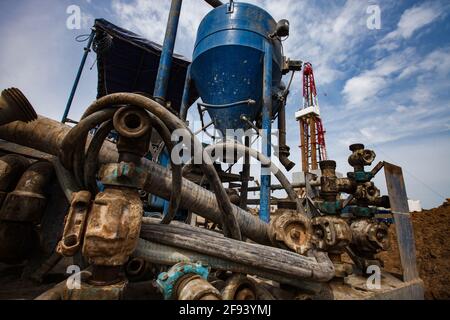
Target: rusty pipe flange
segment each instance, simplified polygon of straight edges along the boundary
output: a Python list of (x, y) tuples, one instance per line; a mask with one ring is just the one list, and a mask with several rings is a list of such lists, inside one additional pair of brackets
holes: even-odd
[(352, 153), (349, 157), (348, 162), (352, 167), (360, 167), (369, 166), (375, 161), (376, 157), (376, 155), (374, 151), (365, 149), (365, 146), (362, 144), (352, 144), (349, 149), (353, 152)]
[(54, 173), (54, 169), (52, 163), (41, 161), (43, 162), (38, 162), (29, 167), (21, 177), (14, 191), (8, 194), (4, 202), (0, 211), (0, 219), (7, 221), (20, 222), (27, 222), (37, 224), (39, 224), (42, 217), (42, 215), (47, 203), (45, 192), (46, 187), (53, 177)]
[(223, 300), (240, 301), (253, 300), (257, 300), (257, 291), (254, 282), (250, 280), (247, 276), (240, 274), (234, 274), (227, 280), (225, 286), (222, 291)]
[(311, 243), (310, 243), (312, 231), (311, 224), (309, 219), (293, 210), (285, 210), (284, 213), (278, 216), (270, 222), (269, 235), (273, 244), (278, 247), (289, 249), (301, 254), (305, 253), (310, 249)]
[(146, 135), (152, 128), (151, 121), (146, 111), (140, 108), (129, 106), (119, 109), (115, 114), (113, 120), (114, 127), (117, 132), (121, 135), (127, 138), (133, 139), (142, 137)]
[(354, 194), (355, 198), (359, 200), (366, 200), (370, 203), (375, 203), (379, 198), (381, 194), (379, 189), (377, 188), (373, 182), (366, 182), (366, 183), (358, 185)]
[(346, 221), (338, 217), (327, 216), (325, 217), (317, 217), (312, 220), (312, 226), (313, 232), (312, 243), (320, 250), (338, 254), (343, 252), (347, 246), (351, 243), (352, 237), (352, 233), (350, 227)]
[(2, 91), (0, 98), (0, 126), (14, 121), (30, 122), (37, 119), (37, 115), (34, 109), (28, 100), (20, 90), (16, 88), (10, 88)]
[(84, 256), (91, 264), (108, 267), (116, 267), (124, 265), (135, 250), (139, 237), (143, 212), (143, 205), (138, 192), (135, 190), (124, 188), (113, 188), (107, 187), (104, 191), (96, 196), (89, 212), (84, 239), (82, 251)]
[(382, 222), (378, 222), (373, 220), (366, 219), (362, 219), (356, 221), (351, 224), (351, 228), (353, 235), (352, 246), (360, 252), (377, 253), (388, 250), (390, 246), (389, 229), (388, 225)]

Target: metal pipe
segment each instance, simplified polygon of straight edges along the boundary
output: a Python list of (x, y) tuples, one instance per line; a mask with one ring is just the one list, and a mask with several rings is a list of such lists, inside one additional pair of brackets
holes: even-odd
[(212, 187), (216, 196), (217, 203), (222, 214), (220, 223), (225, 234), (235, 239), (241, 239), (241, 234), (239, 226), (233, 213), (234, 210), (217, 172), (209, 156), (205, 151), (201, 143), (192, 133), (182, 120), (153, 100), (138, 94), (124, 93), (116, 93), (101, 98), (96, 101), (88, 108), (83, 116), (83, 119), (99, 111), (112, 105), (117, 105), (128, 104), (145, 109), (160, 119), (172, 132), (176, 130), (181, 134), (181, 131), (189, 139), (195, 155), (202, 156), (201, 168), (205, 176)]
[(92, 29), (91, 33), (89, 37), (87, 46), (84, 48), (84, 52), (85, 51), (83, 56), (77, 73), (76, 78), (71, 91), (61, 122), (66, 123), (69, 112), (76, 92), (83, 71), (88, 55), (91, 50), (91, 48), (95, 35), (95, 29)]
[[(271, 157), (271, 131), (272, 109), (272, 68), (273, 50), (272, 45), (269, 41), (265, 41), (265, 49), (263, 75), (263, 98), (262, 121), (262, 150), (263, 155), (270, 159)], [(271, 174), (269, 170), (262, 165), (261, 172), (261, 179), (260, 210), (259, 215), (261, 220), (267, 223), (270, 221), (270, 199), (271, 193), (270, 189), (271, 181)]]
[[(55, 156), (59, 155), (60, 146), (65, 137), (72, 128), (68, 126), (47, 118), (39, 117), (38, 120), (28, 124), (18, 122), (0, 127), (0, 138), (14, 143), (24, 145)], [(180, 208), (188, 209), (207, 219), (216, 223), (222, 223), (222, 214), (215, 194), (186, 179), (183, 179), (181, 197)], [(172, 175), (171, 171), (149, 160), (144, 159), (141, 164), (147, 171), (148, 176), (145, 185), (145, 190), (153, 194), (166, 200), (170, 199), (172, 187)], [(232, 211), (243, 234), (250, 239), (258, 243), (271, 245), (271, 241), (268, 233), (268, 225), (241, 208), (231, 205)], [(116, 145), (106, 140), (99, 155), (99, 162), (103, 164), (108, 163), (114, 163), (118, 161), (118, 155)]]
[(153, 97), (159, 102), (164, 105), (170, 76), (173, 55), (174, 49), (177, 33), (182, 4), (182, 0), (172, 0), (166, 31), (165, 38), (162, 50), (161, 55), (157, 77), (155, 84), (154, 92)]
[[(187, 209), (215, 223), (222, 224), (221, 214), (221, 210), (218, 205), (218, 201), (215, 194), (203, 188), (188, 180), (183, 178), (182, 185), (180, 208)], [(268, 225), (246, 211), (234, 205), (231, 205), (233, 214), (235, 217), (243, 235), (258, 243), (272, 245), (268, 234)], [(145, 166), (147, 170), (148, 175), (144, 189), (153, 194), (166, 200), (170, 198), (172, 185), (172, 172), (154, 163), (149, 162), (145, 162)]]
[[(272, 163), (270, 159), (266, 157), (256, 150), (246, 147), (233, 141), (234, 142), (226, 142), (208, 146), (205, 150), (208, 154), (211, 154), (218, 149), (224, 149), (226, 150), (231, 148), (239, 153), (244, 154), (248, 152), (249, 156), (250, 156), (260, 161), (263, 166), (270, 169), (271, 174), (273, 173), (279, 181), (283, 186), (287, 193), (291, 201), (297, 202), (297, 210), (301, 213), (305, 213), (304, 209), (297, 194), (287, 178), (281, 170), (276, 166)], [(270, 191), (270, 185), (269, 188)]]
[(193, 263), (201, 261), (209, 265), (213, 269), (238, 273), (254, 275), (266, 279), (271, 279), (277, 282), (293, 286), (298, 288), (302, 288), (306, 285), (303, 280), (292, 277), (279, 276), (278, 274), (265, 272), (262, 270), (246, 266), (241, 263), (214, 257), (192, 251), (161, 244), (151, 241), (140, 239), (134, 255), (145, 259), (151, 263), (159, 265), (172, 266), (181, 262), (189, 262)]
[(212, 6), (214, 8), (216, 8), (224, 4), (219, 0), (205, 0), (205, 2)]

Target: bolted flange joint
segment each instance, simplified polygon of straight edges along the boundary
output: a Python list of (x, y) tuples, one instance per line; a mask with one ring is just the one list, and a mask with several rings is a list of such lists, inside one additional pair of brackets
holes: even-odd
[[(174, 300), (180, 297), (183, 290), (183, 286), (187, 286), (189, 278), (192, 280), (196, 280), (201, 279), (206, 282), (208, 278), (210, 270), (209, 268), (201, 263), (188, 263), (182, 262), (172, 267), (168, 272), (164, 272), (159, 275), (156, 282), (166, 301), (167, 300)], [(202, 299), (199, 295), (212, 295), (220, 299), (220, 293), (213, 287), (204, 286), (204, 288), (198, 288), (203, 292), (192, 292), (193, 296), (198, 296), (198, 300)]]

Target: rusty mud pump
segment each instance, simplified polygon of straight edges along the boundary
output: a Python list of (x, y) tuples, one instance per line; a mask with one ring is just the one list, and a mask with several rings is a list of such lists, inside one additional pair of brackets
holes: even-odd
[[(376, 158), (375, 152), (359, 144), (351, 145), (348, 162), (353, 169), (345, 178), (336, 173), (336, 162), (329, 160), (320, 161), (320, 175), (306, 174), (304, 183), (294, 186), (276, 164), (273, 157), (272, 124), (277, 118), (280, 134), (276, 156), (288, 172), (296, 165), (289, 160), (290, 150), (286, 143), (286, 106), (290, 88), (283, 83), (282, 76), (301, 71), (303, 62), (283, 56), (282, 41), (291, 33), (288, 20), (275, 21), (266, 11), (256, 6), (237, 2), (206, 1), (215, 8), (203, 19), (198, 31), (192, 63), (173, 53), (182, 0), (173, 0), (164, 45), (159, 46), (101, 19), (97, 20), (89, 41), (98, 55), (99, 85), (98, 99), (87, 108), (79, 121), (69, 120), (67, 108), (62, 123), (35, 114), (26, 98), (16, 88), (5, 91), (0, 102), (0, 263), (25, 266), (24, 275), (42, 284), (51, 271), (61, 265), (78, 267), (79, 283), (75, 286), (64, 280), (35, 298), (63, 300), (119, 299), (228, 300), (420, 298), (424, 292), (415, 265), (415, 252), (401, 168), (381, 161), (369, 171)], [(404, 272), (401, 280), (383, 272), (382, 288), (373, 289), (367, 284), (368, 271), (384, 267), (377, 254), (390, 248), (389, 226), (395, 223)], [(207, 144), (194, 133), (187, 119), (188, 109), (200, 98), (197, 104), (203, 132), (215, 126), (214, 142)], [(252, 214), (252, 199), (248, 199), (252, 178), (250, 158), (260, 165), (258, 215)], [(126, 69), (120, 67), (123, 57), (115, 52), (124, 48), (142, 55), (145, 66)], [(287, 195), (286, 199), (273, 204), (271, 178), (276, 178)], [(389, 196), (382, 196), (372, 180), (384, 168)], [(142, 70), (157, 65), (158, 72), (133, 85), (131, 79), (143, 78)], [(222, 163), (243, 168), (239, 173), (222, 169)], [(252, 148), (252, 135), (263, 142), (261, 150)], [(212, 124), (203, 123), (207, 113)]]

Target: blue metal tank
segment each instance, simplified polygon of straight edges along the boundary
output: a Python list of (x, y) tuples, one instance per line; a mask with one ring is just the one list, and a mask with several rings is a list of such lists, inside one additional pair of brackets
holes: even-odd
[[(243, 3), (232, 3), (223, 5), (213, 10), (203, 19), (198, 30), (191, 68), (191, 77), (204, 103), (208, 104), (207, 109), (217, 129), (224, 133), (229, 129), (247, 129), (248, 125), (240, 119), (243, 114), (251, 121), (257, 120), (261, 113), (263, 102), (263, 89), (264, 59), (265, 49), (268, 43), (273, 47), (272, 80), (273, 90), (278, 90), (281, 84), (283, 59), (282, 54), (282, 46), (279, 39), (268, 37), (275, 31), (277, 23), (266, 11), (254, 5)], [(277, 104), (273, 103), (272, 115), (277, 114)], [(256, 102), (249, 104), (250, 99)]]

